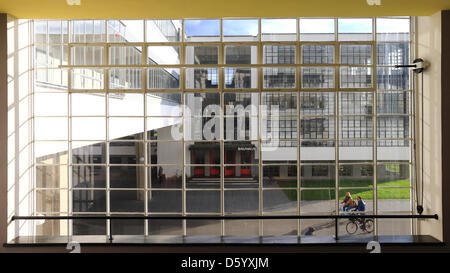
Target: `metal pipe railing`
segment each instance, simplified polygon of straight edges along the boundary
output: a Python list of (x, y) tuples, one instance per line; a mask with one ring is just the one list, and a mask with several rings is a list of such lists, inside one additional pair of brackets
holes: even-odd
[(160, 216), (156, 215), (146, 216), (93, 216), (89, 215), (65, 216), (12, 216), (11, 221), (20, 220), (100, 220), (110, 220), (109, 224), (110, 230), (110, 235), (109, 239), (111, 243), (113, 239), (112, 234), (112, 220), (189, 220), (267, 220), (298, 219), (335, 219), (335, 239), (339, 241), (338, 232), (338, 220), (341, 219), (433, 219), (438, 220), (439, 218), (437, 214), (431, 215), (392, 215), (392, 214), (376, 215), (351, 213), (347, 214), (329, 215), (277, 215), (255, 216), (234, 215), (222, 216)]

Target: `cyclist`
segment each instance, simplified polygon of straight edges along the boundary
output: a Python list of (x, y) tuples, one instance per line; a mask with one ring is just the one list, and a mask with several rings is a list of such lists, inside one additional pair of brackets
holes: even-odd
[[(365, 203), (359, 195), (357, 198), (357, 203), (356, 210), (354, 211), (364, 212), (365, 210)], [(361, 218), (360, 221), (360, 222), (362, 225), (362, 230), (365, 231), (366, 231), (365, 226), (365, 219)], [(364, 213), (359, 213), (360, 215), (364, 215)]]
[(350, 192), (347, 192), (345, 196), (345, 197), (341, 203), (343, 204), (343, 210), (345, 211), (349, 211), (354, 208), (356, 207), (356, 205), (354, 201), (351, 196)]

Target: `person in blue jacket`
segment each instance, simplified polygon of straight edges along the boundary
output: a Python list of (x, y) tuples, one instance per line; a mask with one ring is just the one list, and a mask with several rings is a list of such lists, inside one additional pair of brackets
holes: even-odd
[[(359, 195), (357, 198), (357, 204), (358, 202), (356, 209), (356, 211), (364, 212), (365, 210), (365, 203)], [(362, 224), (362, 230), (365, 231), (365, 219), (361, 218), (363, 219), (360, 219), (360, 223)], [(364, 213), (360, 213), (363, 215), (364, 215)]]

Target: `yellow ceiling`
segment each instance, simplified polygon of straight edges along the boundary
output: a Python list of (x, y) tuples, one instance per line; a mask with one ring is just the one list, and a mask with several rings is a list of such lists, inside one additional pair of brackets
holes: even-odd
[(66, 4), (66, 0), (0, 0), (0, 13), (8, 13), (18, 18), (45, 18), (49, 19), (58, 18), (88, 18), (93, 19), (102, 18), (106, 19), (143, 18), (202, 18), (225, 17), (303, 17), (338, 16), (342, 17), (371, 16), (400, 16), (404, 15), (417, 16), (431, 15), (441, 10), (450, 9), (450, 0), (381, 0), (381, 6), (369, 6), (366, 0), (81, 0), (81, 6), (70, 6)]

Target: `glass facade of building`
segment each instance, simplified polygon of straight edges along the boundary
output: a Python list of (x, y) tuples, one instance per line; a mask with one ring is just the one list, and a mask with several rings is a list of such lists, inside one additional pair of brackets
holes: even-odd
[[(153, 20), (106, 20), (34, 21), (35, 52), (34, 107), (34, 187), (36, 215), (300, 215), (337, 214), (346, 191), (363, 198), (368, 214), (411, 214), (413, 201), (412, 120), (411, 78), (408, 70), (393, 68), (398, 64), (410, 64), (410, 17), (389, 18), (392, 28), (382, 28), (385, 18), (263, 19)], [(335, 232), (332, 220), (115, 220), (110, 229), (109, 220), (72, 220), (35, 222), (35, 234), (48, 236), (83, 235), (182, 235), (221, 236), (304, 235), (313, 227), (315, 235), (331, 235)], [(411, 220), (375, 221), (375, 233), (381, 235), (408, 235), (415, 231)], [(339, 224), (339, 234), (346, 234), (345, 222)]]

